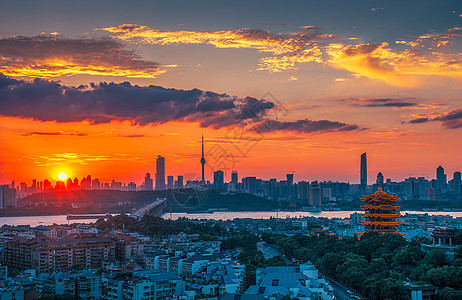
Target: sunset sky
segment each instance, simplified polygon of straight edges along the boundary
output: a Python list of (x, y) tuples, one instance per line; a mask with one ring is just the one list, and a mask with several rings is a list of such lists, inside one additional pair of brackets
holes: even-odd
[(286, 173), (295, 172), (295, 180), (323, 180), (359, 182), (360, 153), (368, 152), (368, 182), (374, 181), (379, 170), (392, 181), (411, 176), (435, 177), (436, 166), (442, 165), (451, 180), (453, 171), (462, 170), (462, 6), (461, 0), (447, 1), (161, 1), (7, 1), (2, 1), (0, 12), (0, 184), (48, 178), (55, 182), (60, 171), (80, 179), (89, 174), (103, 182), (118, 181), (141, 183), (146, 172), (155, 173), (155, 159), (158, 154), (166, 157), (166, 175), (185, 175), (186, 179), (198, 179), (200, 171), (200, 140), (203, 133), (206, 143), (207, 179), (212, 180), (210, 173), (218, 169), (225, 171), (225, 180), (229, 182), (231, 170), (238, 170), (240, 177), (252, 176), (283, 179)]

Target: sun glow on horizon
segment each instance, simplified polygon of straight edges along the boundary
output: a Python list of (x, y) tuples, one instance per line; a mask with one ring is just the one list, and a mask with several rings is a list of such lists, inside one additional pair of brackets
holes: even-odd
[(68, 178), (66, 177), (68, 177), (66, 173), (62, 172), (58, 174), (58, 178), (61, 180), (64, 180)]

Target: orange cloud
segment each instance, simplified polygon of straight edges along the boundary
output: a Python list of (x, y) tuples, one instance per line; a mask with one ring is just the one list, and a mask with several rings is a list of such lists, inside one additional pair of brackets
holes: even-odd
[(133, 154), (122, 154), (118, 153), (111, 155), (99, 155), (83, 153), (57, 153), (47, 156), (40, 156), (36, 163), (40, 166), (61, 165), (78, 164), (82, 165), (86, 165), (92, 162), (111, 161), (132, 161), (141, 160), (142, 158), (138, 156), (134, 156)]
[(247, 48), (256, 49), (261, 52), (266, 53), (272, 53), (273, 57), (265, 58), (261, 60), (260, 69), (268, 70), (274, 72), (295, 68), (295, 64), (303, 62), (316, 61), (320, 62), (321, 51), (319, 50), (317, 40), (324, 40), (333, 38), (333, 35), (314, 32), (275, 33), (264, 30), (247, 28), (229, 31), (161, 31), (145, 26), (130, 24), (115, 26), (101, 29), (109, 32), (114, 33), (116, 38), (124, 40), (136, 40), (144, 43), (161, 45), (182, 44), (207, 44), (219, 48)]
[(118, 41), (108, 38), (99, 39), (85, 38), (63, 38), (55, 36), (47, 36), (28, 37), (16, 36), (4, 38), (0, 38), (0, 72), (6, 75), (18, 77), (37, 77), (44, 78), (85, 74), (90, 75), (119, 76), (137, 78), (151, 78), (166, 72), (167, 68), (172, 66), (164, 65), (154, 62), (142, 60), (135, 52), (128, 50)]
[[(264, 30), (244, 29), (228, 31), (161, 31), (145, 26), (125, 24), (101, 29), (115, 34), (114, 37), (119, 39), (159, 45), (184, 44), (201, 44), (212, 45), (218, 48), (245, 48), (256, 49), (260, 52), (273, 54), (271, 56), (261, 58), (258, 70), (267, 70), (271, 72), (277, 72), (294, 69), (299, 64), (310, 62), (327, 63), (337, 68), (346, 70), (360, 76), (382, 80), (389, 84), (404, 87), (417, 87), (421, 82), (420, 75), (433, 75), (457, 77), (462, 76), (462, 57), (459, 51), (455, 53), (436, 51), (431, 47), (439, 48), (452, 45), (462, 36), (462, 28), (452, 28), (443, 33), (433, 33), (419, 36), (416, 40), (410, 41), (399, 40), (394, 42), (401, 47), (411, 46), (411, 49), (392, 49), (388, 43), (364, 44), (353, 45), (342, 43), (329, 43), (328, 41), (338, 37), (331, 34), (323, 34), (311, 31), (284, 33), (275, 33)], [(312, 25), (307, 27), (302, 29), (312, 29)], [(351, 39), (344, 38), (349, 41), (356, 41)]]
[(325, 49), (330, 57), (328, 62), (335, 67), (347, 70), (359, 76), (365, 76), (371, 78), (380, 79), (392, 85), (407, 87), (417, 87), (422, 81), (414, 75), (428, 76), (429, 75), (438, 75), (462, 78), (462, 57), (460, 53), (453, 54), (428, 51), (417, 51), (406, 49), (402, 51), (394, 50), (390, 48), (388, 43), (370, 44), (348, 45), (341, 43), (329, 44)]

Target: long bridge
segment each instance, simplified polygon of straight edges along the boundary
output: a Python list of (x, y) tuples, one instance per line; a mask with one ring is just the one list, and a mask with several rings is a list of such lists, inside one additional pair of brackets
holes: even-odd
[(167, 202), (166, 198), (162, 198), (164, 199), (157, 199), (156, 201), (152, 202), (130, 214), (130, 216), (135, 218), (139, 220), (140, 219), (142, 219), (144, 215), (148, 214), (149, 215), (158, 216), (162, 215), (163, 211), (167, 204)]

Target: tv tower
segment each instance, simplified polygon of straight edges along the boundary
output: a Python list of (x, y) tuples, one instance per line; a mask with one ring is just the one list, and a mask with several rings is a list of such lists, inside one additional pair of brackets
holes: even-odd
[(204, 166), (206, 162), (204, 156), (204, 139), (202, 134), (202, 156), (200, 161), (202, 166), (202, 185), (205, 185), (205, 177)]

